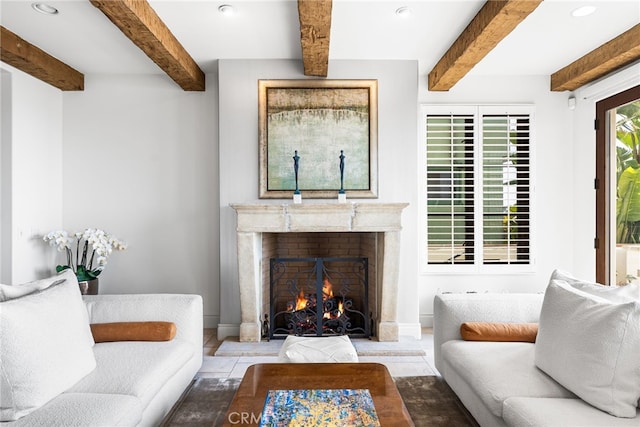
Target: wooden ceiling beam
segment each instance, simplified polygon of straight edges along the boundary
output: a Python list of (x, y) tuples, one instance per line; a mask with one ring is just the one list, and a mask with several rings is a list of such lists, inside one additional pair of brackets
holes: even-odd
[(521, 22), (538, 7), (542, 0), (488, 0), (431, 71), (428, 76), (428, 90), (433, 91), (446, 91), (450, 89), (460, 80)]
[(301, 42), (304, 71), (304, 75), (309, 76), (327, 77), (328, 73), (328, 69), (330, 38), (332, 5), (332, 0), (298, 0), (298, 9), (300, 25)]
[(640, 23), (630, 29), (568, 65), (552, 74), (550, 87), (551, 91), (573, 91), (582, 86), (640, 59)]
[(3, 26), (0, 26), (0, 60), (55, 87), (65, 91), (80, 91), (84, 90), (84, 75), (78, 71), (42, 50), (36, 46), (23, 39)]
[(100, 10), (136, 45), (185, 91), (205, 91), (205, 75), (196, 63), (156, 13), (146, 0), (89, 0), (93, 5)]

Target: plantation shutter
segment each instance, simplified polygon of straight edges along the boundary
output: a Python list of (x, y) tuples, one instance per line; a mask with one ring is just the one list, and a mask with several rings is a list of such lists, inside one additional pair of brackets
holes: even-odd
[(530, 118), (528, 114), (521, 115), (482, 115), (482, 172), (483, 202), (482, 206), (483, 224), (483, 264), (518, 264), (529, 263), (531, 258), (530, 237), (530, 210), (531, 206), (530, 193), (531, 182), (530, 177), (531, 160), (530, 153)]
[(449, 115), (430, 115), (426, 116), (427, 220), (428, 246), (427, 255), (429, 264), (474, 264), (474, 241), (474, 140), (475, 124), (474, 115), (451, 114)]
[(534, 263), (531, 224), (533, 182), (532, 175), (533, 167), (532, 156), (534, 108), (530, 106), (424, 106), (425, 174), (424, 205), (426, 226), (424, 260), (429, 271), (444, 272), (455, 270), (468, 272), (497, 271), (504, 265), (510, 265), (510, 271), (530, 271)]

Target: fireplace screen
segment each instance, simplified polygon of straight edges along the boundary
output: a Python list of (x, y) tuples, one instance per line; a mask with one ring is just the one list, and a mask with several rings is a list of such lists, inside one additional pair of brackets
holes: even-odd
[(352, 337), (369, 337), (371, 333), (371, 318), (368, 303), (368, 258), (271, 258), (270, 263), (270, 309), (269, 318), (265, 320), (269, 338), (283, 338), (291, 334), (299, 336), (317, 336), (348, 335)]

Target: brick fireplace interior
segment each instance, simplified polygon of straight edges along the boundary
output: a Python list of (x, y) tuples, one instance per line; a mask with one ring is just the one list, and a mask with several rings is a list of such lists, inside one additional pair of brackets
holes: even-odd
[[(371, 232), (297, 232), (293, 233), (262, 233), (262, 272), (262, 304), (261, 311), (263, 320), (270, 311), (270, 259), (275, 258), (366, 258), (368, 262), (368, 307), (359, 307), (365, 314), (372, 316), (366, 322), (375, 321), (378, 294), (377, 290), (378, 238), (379, 233)], [(365, 300), (362, 295), (363, 287), (354, 287), (347, 296), (355, 301)], [(293, 263), (288, 268), (287, 274), (291, 277), (296, 274), (300, 267)], [(375, 336), (375, 331), (372, 327), (371, 334)]]

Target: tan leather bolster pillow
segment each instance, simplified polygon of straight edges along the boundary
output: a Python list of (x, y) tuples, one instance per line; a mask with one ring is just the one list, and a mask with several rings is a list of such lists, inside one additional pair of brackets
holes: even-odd
[(466, 322), (461, 325), (460, 330), (461, 335), (464, 340), (475, 341), (489, 341), (512, 342), (535, 342), (538, 330), (538, 323), (513, 323), (491, 322)]
[(104, 342), (123, 341), (170, 341), (176, 336), (176, 326), (173, 322), (151, 321), (143, 322), (121, 322), (94, 324), (90, 325), (93, 337), (96, 343)]

